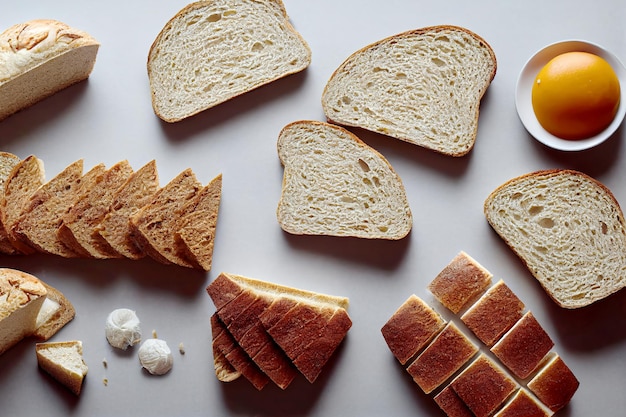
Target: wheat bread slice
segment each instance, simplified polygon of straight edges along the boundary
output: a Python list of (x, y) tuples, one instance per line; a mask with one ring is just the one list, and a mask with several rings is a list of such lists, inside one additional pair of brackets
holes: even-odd
[(108, 212), (97, 227), (97, 231), (116, 252), (127, 258), (136, 260), (142, 258), (146, 255), (137, 244), (136, 230), (131, 226), (130, 218), (144, 206), (149, 203), (159, 187), (159, 181), (156, 163), (153, 159), (131, 175), (128, 179), (114, 194)]
[(4, 193), (1, 199), (0, 210), (0, 216), (7, 236), (12, 245), (22, 254), (31, 254), (37, 252), (34, 248), (20, 241), (14, 232), (14, 228), (18, 223), (21, 216), (26, 208), (31, 197), (45, 182), (45, 174), (43, 161), (33, 155), (31, 155), (18, 163), (12, 170), (4, 184)]
[(88, 371), (88, 367), (83, 359), (82, 341), (76, 340), (61, 342), (47, 342), (37, 343), (35, 347), (38, 364), (38, 366), (73, 393), (78, 396), (81, 392), (84, 379)]
[(184, 252), (176, 238), (175, 232), (178, 228), (178, 223), (180, 219), (181, 211), (186, 204), (195, 199), (202, 185), (196, 178), (195, 174), (188, 167), (153, 195), (152, 199), (131, 217), (131, 226), (134, 230), (141, 250), (157, 261), (166, 264), (173, 264), (188, 267), (194, 267), (193, 263), (184, 256)]
[(497, 64), (495, 53), (486, 41), (476, 34), (462, 27), (443, 25), (407, 31), (378, 41), (355, 52), (336, 69), (325, 86), (322, 96), (322, 108), (328, 120), (338, 124), (366, 129), (414, 144), (449, 156), (463, 156), (473, 148), (477, 135), (480, 101), (496, 74)]
[(73, 203), (73, 196), (75, 196), (80, 185), (83, 172), (83, 160), (81, 159), (71, 164), (33, 193), (23, 213), (14, 228), (14, 234), (19, 240), (43, 253), (53, 254), (69, 258), (78, 256), (74, 251), (58, 239), (57, 232), (61, 224), (63, 217), (71, 207)]
[(484, 211), (488, 223), (521, 260), (551, 298), (561, 307), (570, 309), (585, 307), (618, 291), (626, 286), (626, 224), (620, 205), (610, 190), (597, 180), (579, 171), (558, 169), (532, 172), (512, 179), (497, 187), (485, 200)]
[(88, 78), (95, 64), (99, 43), (89, 34), (58, 21), (47, 19), (37, 19), (12, 26), (0, 34), (0, 120), (5, 118), (63, 89)]
[[(20, 158), (13, 154), (6, 152), (0, 152), (0, 189), (4, 192), (4, 184), (15, 165), (20, 162)], [(15, 254), (17, 250), (10, 241), (2, 223), (2, 219), (0, 215), (0, 253), (7, 254)]]
[(75, 318), (75, 309), (72, 303), (67, 299), (63, 293), (56, 288), (42, 281), (42, 283), (48, 292), (45, 300), (39, 311), (36, 321), (36, 327), (31, 336), (40, 341), (46, 341), (56, 334), (62, 328)]
[(179, 121), (264, 85), (307, 68), (311, 60), (311, 52), (305, 41), (290, 23), (282, 0), (212, 0), (194, 2), (184, 7), (165, 25), (154, 41), (149, 52), (147, 66), (154, 110), (156, 115), (168, 122)]
[(90, 186), (81, 191), (79, 198), (75, 200), (70, 210), (62, 219), (64, 229), (69, 230), (78, 244), (93, 258), (105, 259), (122, 257), (119, 253), (114, 250), (98, 232), (98, 227), (104, 217), (108, 212), (115, 193), (128, 179), (133, 171), (128, 161), (124, 160), (115, 164), (96, 178)]
[(338, 126), (315, 121), (298, 121), (285, 126), (280, 133), (277, 145), (279, 158), (284, 167), (282, 190), (277, 210), (277, 219), (282, 229), (288, 233), (300, 235), (320, 235), (395, 240), (404, 238), (411, 231), (413, 219), (402, 181), (384, 157), (353, 134)]

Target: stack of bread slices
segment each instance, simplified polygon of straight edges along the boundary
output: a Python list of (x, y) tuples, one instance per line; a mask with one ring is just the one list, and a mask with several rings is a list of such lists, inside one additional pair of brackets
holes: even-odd
[(82, 160), (75, 161), (46, 182), (43, 162), (33, 154), (22, 160), (14, 155), (3, 152), (0, 156), (0, 171), (2, 186), (0, 197), (0, 252), (6, 254), (48, 253), (68, 258), (79, 257), (101, 259), (121, 258), (138, 259), (148, 256), (160, 262), (208, 271), (211, 267), (215, 232), (221, 194), (221, 174), (204, 186), (190, 169), (186, 169), (164, 186), (160, 188), (156, 164), (153, 159), (135, 172), (125, 159), (108, 168), (100, 163), (84, 173)]
[(318, 378), (324, 366), (345, 337), (352, 324), (347, 312), (348, 302), (347, 298), (311, 292), (232, 274), (222, 273), (206, 288), (216, 307), (217, 311), (211, 318), (214, 359), (216, 374), (219, 380), (226, 382), (234, 380), (242, 375), (260, 391), (271, 381), (282, 389), (286, 389), (300, 372), (311, 384)]

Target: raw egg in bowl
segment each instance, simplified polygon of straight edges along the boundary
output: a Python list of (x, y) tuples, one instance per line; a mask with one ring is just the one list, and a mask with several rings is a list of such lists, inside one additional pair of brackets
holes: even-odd
[(516, 105), (519, 117), (527, 131), (540, 142), (552, 148), (565, 151), (577, 151), (591, 148), (605, 141), (620, 127), (626, 113), (626, 69), (615, 55), (596, 44), (579, 40), (568, 40), (559, 42), (546, 46), (531, 57), (522, 69), (517, 82), (516, 95)]

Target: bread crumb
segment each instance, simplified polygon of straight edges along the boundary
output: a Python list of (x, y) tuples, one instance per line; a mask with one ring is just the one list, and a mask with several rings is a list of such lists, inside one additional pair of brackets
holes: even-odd
[(107, 368), (108, 367), (108, 363), (105, 357), (102, 361), (104, 368)]
[(156, 330), (152, 330), (152, 337), (155, 339), (159, 338), (157, 337), (157, 333)]
[(181, 355), (184, 355), (185, 353), (185, 348), (182, 342), (180, 342), (179, 345), (179, 351)]
[(107, 378), (103, 378), (103, 384), (104, 386), (108, 386), (108, 380)]

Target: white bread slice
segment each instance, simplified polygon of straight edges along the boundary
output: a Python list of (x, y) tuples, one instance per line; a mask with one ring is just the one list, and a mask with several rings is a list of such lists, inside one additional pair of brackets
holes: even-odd
[(552, 299), (563, 308), (579, 308), (589, 305), (618, 291), (626, 286), (626, 225), (620, 205), (610, 190), (598, 181), (581, 172), (570, 170), (546, 170), (526, 174), (508, 181), (497, 188), (486, 198), (484, 205), (484, 212), (488, 222), (497, 233), (518, 256)]
[(82, 342), (77, 340), (62, 342), (45, 342), (36, 344), (36, 354), (39, 367), (77, 396), (80, 395), (84, 379), (88, 371), (88, 367), (83, 359)]
[(44, 163), (33, 154), (17, 164), (10, 173), (4, 185), (4, 192), (0, 199), (0, 217), (8, 238), (19, 253), (26, 254), (34, 253), (35, 249), (28, 245), (21, 242), (14, 233), (14, 229), (24, 211), (27, 207), (31, 197), (45, 182)]
[(383, 239), (396, 240), (404, 238), (412, 228), (412, 216), (402, 181), (384, 157), (347, 130), (335, 125), (314, 121), (298, 121), (285, 126), (280, 133), (277, 145), (279, 158), (284, 167), (282, 191), (277, 210), (277, 219), (282, 229), (289, 233), (295, 234), (345, 236), (372, 239)]
[[(20, 158), (13, 154), (6, 152), (0, 152), (0, 189), (4, 191), (4, 184), (14, 167), (20, 162)], [(7, 254), (15, 254), (17, 251), (9, 239), (2, 223), (1, 215), (0, 217), (0, 253)]]
[(468, 153), (474, 145), (477, 133), (480, 101), (495, 75), (497, 66), (495, 54), (487, 42), (476, 34), (464, 28), (453, 26), (433, 26), (401, 33), (378, 41), (355, 52), (342, 63), (331, 76), (323, 92), (322, 99), (323, 110), (328, 120), (342, 125), (362, 128), (383, 134), (451, 156), (462, 156)]
[(40, 187), (31, 197), (22, 215), (14, 228), (14, 234), (19, 240), (41, 252), (67, 257), (77, 257), (76, 253), (58, 239), (57, 232), (61, 224), (61, 220), (73, 203), (73, 196), (77, 193), (83, 173), (83, 160), (78, 160), (68, 166), (52, 179)]
[(114, 250), (129, 259), (139, 259), (146, 255), (139, 247), (136, 242), (135, 230), (131, 226), (130, 219), (140, 208), (149, 203), (159, 187), (159, 179), (156, 164), (153, 159), (131, 175), (126, 182), (116, 191), (108, 212), (97, 228), (98, 232)]
[(99, 43), (86, 32), (73, 28), (59, 21), (39, 19), (30, 21), (12, 26), (0, 34), (0, 120), (45, 98), (69, 86), (88, 78), (94, 67)]
[(0, 355), (26, 337), (34, 333), (37, 327), (37, 317), (47, 295), (47, 289), (41, 281), (32, 275), (14, 269), (0, 268)]
[(311, 52), (305, 41), (290, 23), (282, 0), (211, 0), (191, 3), (178, 12), (163, 28), (150, 48), (147, 65), (154, 110), (157, 116), (168, 122), (176, 122), (285, 76), (302, 71), (311, 63)]

